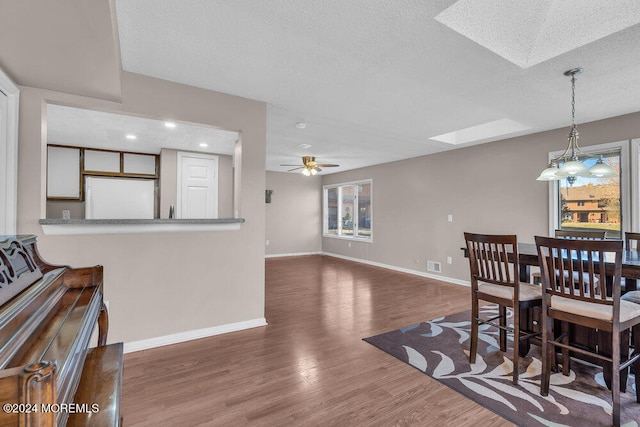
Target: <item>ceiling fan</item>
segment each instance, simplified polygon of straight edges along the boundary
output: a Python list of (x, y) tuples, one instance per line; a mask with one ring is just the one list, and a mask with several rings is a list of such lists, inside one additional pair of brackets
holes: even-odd
[(312, 175), (316, 175), (320, 171), (322, 167), (338, 167), (338, 164), (320, 164), (316, 162), (314, 156), (303, 156), (302, 159), (303, 165), (293, 165), (281, 164), (281, 166), (297, 166), (294, 168), (287, 171), (290, 172), (302, 169), (302, 173), (307, 176)]

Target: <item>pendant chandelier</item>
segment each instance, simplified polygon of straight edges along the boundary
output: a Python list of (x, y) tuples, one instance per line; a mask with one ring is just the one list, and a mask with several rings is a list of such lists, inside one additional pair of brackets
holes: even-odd
[[(571, 77), (572, 97), (571, 108), (572, 106), (572, 124), (568, 138), (568, 146), (561, 155), (551, 160), (548, 166), (540, 175), (536, 180), (543, 181), (554, 181), (566, 178), (569, 185), (573, 185), (578, 177), (594, 178), (607, 178), (617, 176), (617, 173), (608, 165), (603, 160), (601, 155), (594, 165), (588, 168), (580, 161), (580, 158), (585, 159), (593, 157), (582, 151), (578, 144), (578, 136), (577, 127), (575, 123), (575, 85), (576, 75), (582, 72), (583, 68), (575, 68), (565, 72), (564, 75)], [(561, 167), (558, 166), (562, 163)]]

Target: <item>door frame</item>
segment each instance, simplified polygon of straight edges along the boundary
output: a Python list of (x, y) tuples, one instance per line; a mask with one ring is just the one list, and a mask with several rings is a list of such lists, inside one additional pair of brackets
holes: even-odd
[(2, 69), (0, 69), (0, 91), (5, 96), (7, 101), (6, 116), (6, 121), (0, 119), (0, 158), (6, 159), (1, 166), (5, 173), (0, 172), (0, 235), (4, 234), (11, 235), (16, 234), (17, 230), (17, 180), (19, 111), (19, 89)]

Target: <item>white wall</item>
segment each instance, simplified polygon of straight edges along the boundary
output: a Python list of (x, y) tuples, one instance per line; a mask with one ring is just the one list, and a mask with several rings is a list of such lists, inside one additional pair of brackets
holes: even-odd
[[(47, 261), (76, 267), (103, 264), (105, 274), (105, 297), (110, 303), (110, 342), (120, 341), (131, 342), (251, 320), (264, 318), (264, 256), (265, 216), (264, 199), (265, 179), (266, 107), (264, 103), (125, 72), (122, 76), (123, 103), (112, 102), (23, 86), (21, 90), (19, 162), (18, 234), (37, 234), (41, 253)], [(246, 221), (239, 231), (198, 232), (74, 236), (44, 236), (38, 221), (45, 216), (46, 101), (93, 109), (203, 124), (242, 132), (242, 158), (240, 200), (240, 214)]]
[(321, 208), (322, 198), (322, 188), (320, 176), (305, 176), (299, 173), (266, 172), (266, 189), (273, 190), (271, 204), (265, 204), (266, 216), (266, 240), (270, 241), (266, 248), (267, 256), (289, 254), (305, 254), (321, 252), (322, 212)]
[[(373, 178), (373, 243), (354, 242), (349, 248), (347, 241), (323, 237), (322, 249), (326, 252), (425, 273), (427, 260), (442, 262), (442, 276), (469, 281), (468, 260), (464, 258), (460, 249), (464, 244), (463, 232), (518, 234), (520, 241), (533, 242), (534, 235), (548, 235), (548, 183), (536, 181), (537, 175), (547, 166), (549, 152), (566, 148), (567, 128), (449, 151), (432, 155), (324, 176), (323, 185)], [(581, 147), (640, 137), (640, 113), (627, 115), (579, 125)], [(453, 222), (447, 222), (448, 213), (453, 215)], [(450, 266), (445, 262), (450, 255), (453, 262)]]

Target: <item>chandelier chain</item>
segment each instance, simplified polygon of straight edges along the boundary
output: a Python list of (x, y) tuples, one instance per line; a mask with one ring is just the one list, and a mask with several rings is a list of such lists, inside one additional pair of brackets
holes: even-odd
[(572, 100), (571, 104), (572, 110), (572, 124), (575, 125), (575, 75), (572, 75), (571, 81), (572, 83)]

